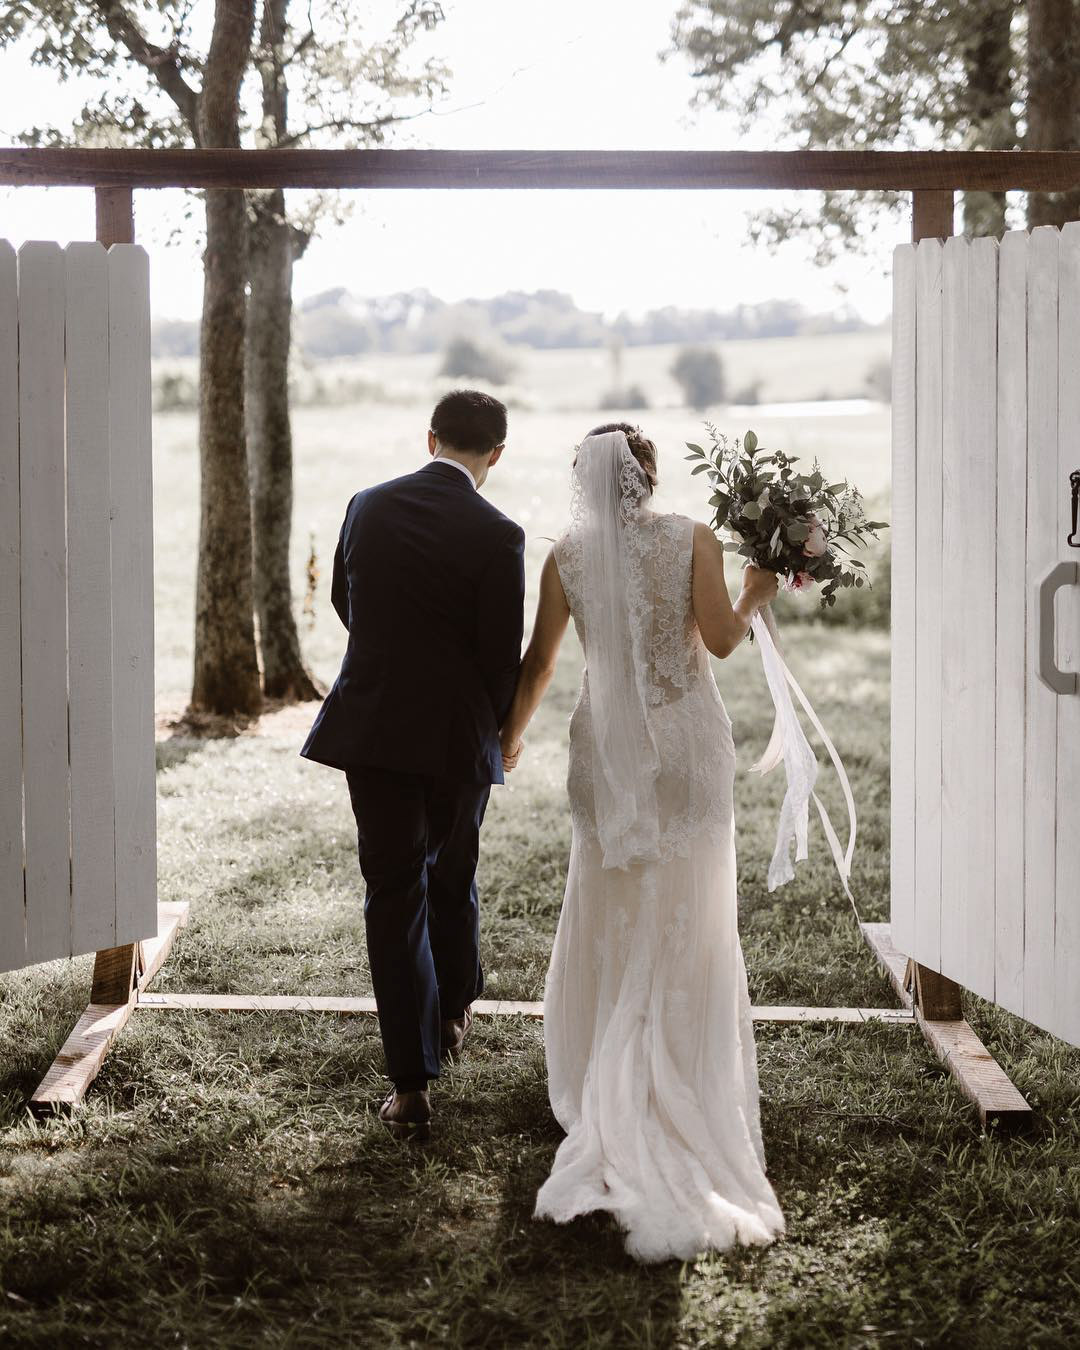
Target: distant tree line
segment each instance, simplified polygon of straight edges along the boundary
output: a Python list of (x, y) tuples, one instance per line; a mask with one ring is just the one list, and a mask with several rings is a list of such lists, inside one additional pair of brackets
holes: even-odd
[[(724, 340), (788, 336), (861, 330), (869, 326), (855, 313), (814, 314), (794, 299), (740, 305), (728, 311), (662, 307), (635, 319), (624, 313), (611, 320), (577, 306), (570, 295), (555, 290), (511, 291), (489, 298), (447, 303), (424, 289), (371, 298), (356, 298), (341, 286), (309, 298), (296, 306), (294, 324), (299, 351), (310, 360), (382, 352), (405, 353), (442, 351), (457, 338), (542, 348), (599, 347), (617, 340), (628, 346), (668, 343), (695, 344)], [(162, 357), (194, 356), (198, 349), (198, 323), (164, 319), (153, 324), (152, 354)]]

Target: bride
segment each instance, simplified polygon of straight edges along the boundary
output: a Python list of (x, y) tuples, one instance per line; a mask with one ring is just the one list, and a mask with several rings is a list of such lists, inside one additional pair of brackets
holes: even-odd
[(544, 563), (535, 626), (501, 738), (506, 767), (517, 765), (523, 734), (553, 675), (558, 648), (572, 615), (587, 662), (579, 698), (571, 718), (568, 787), (573, 832), (568, 877), (545, 987), (544, 1030), (552, 1110), (566, 1134), (536, 1201), (535, 1215), (564, 1222), (591, 1210), (609, 1210), (626, 1232), (626, 1249), (639, 1260), (688, 1259), (706, 1249), (767, 1242), (784, 1232), (784, 1219), (766, 1172), (760, 1124), (756, 1054), (745, 969), (738, 935), (733, 805), (734, 751), (731, 728), (707, 655), (728, 656), (747, 633), (753, 613), (776, 594), (776, 575), (747, 565), (740, 595), (733, 607), (724, 580), (723, 549), (711, 530), (687, 517), (648, 509), (656, 478), (656, 446), (628, 423), (599, 426), (579, 445), (572, 476), (572, 520)]

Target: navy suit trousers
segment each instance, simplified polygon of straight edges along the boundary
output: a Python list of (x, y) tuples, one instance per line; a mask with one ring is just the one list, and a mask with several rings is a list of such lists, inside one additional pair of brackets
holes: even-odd
[(479, 911), (475, 878), (481, 825), (490, 792), (490, 784), (457, 783), (431, 776), (372, 767), (355, 767), (345, 771), (357, 826), (359, 866), (366, 884), (365, 922), (370, 968), (389, 1077), (400, 1091), (421, 1089), (441, 1072), (441, 1021), (459, 1016), (483, 990), (483, 974), (479, 956)]

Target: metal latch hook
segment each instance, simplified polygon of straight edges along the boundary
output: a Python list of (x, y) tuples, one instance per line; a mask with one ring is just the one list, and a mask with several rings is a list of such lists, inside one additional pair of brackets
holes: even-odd
[(1072, 529), (1066, 541), (1069, 546), (1080, 548), (1080, 541), (1077, 537), (1078, 531), (1078, 516), (1080, 505), (1080, 468), (1070, 473), (1071, 497), (1071, 519)]

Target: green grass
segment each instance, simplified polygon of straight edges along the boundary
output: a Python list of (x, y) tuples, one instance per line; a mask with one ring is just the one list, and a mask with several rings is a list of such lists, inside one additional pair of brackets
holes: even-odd
[[(437, 1134), (427, 1151), (402, 1150), (377, 1123), (382, 1053), (371, 1021), (326, 1016), (139, 1012), (118, 1040), (84, 1108), (71, 1118), (33, 1123), (23, 1104), (86, 1000), (89, 959), (38, 967), (0, 980), (0, 1344), (227, 1347), (659, 1347), (1062, 1346), (1074, 1343), (1080, 1300), (1080, 1053), (979, 1000), (969, 1000), (970, 1019), (1037, 1110), (1032, 1132), (1014, 1140), (988, 1137), (916, 1031), (879, 1026), (757, 1028), (768, 1166), (790, 1226), (775, 1246), (644, 1269), (625, 1257), (618, 1232), (603, 1215), (562, 1227), (531, 1220), (531, 1205), (561, 1136), (548, 1111), (539, 1028), (517, 1019), (478, 1023), (465, 1060), (434, 1088)], [(354, 840), (342, 777), (295, 755), (308, 709), (269, 720), (262, 733), (225, 741), (163, 740), (159, 752), (161, 898), (191, 900), (192, 918), (155, 985), (163, 989), (356, 994), (368, 990)], [(820, 833), (793, 883), (770, 896), (763, 881), (782, 784), (747, 773), (770, 728), (757, 654), (744, 646), (717, 671), (737, 735), (740, 921), (754, 1001), (886, 1005), (893, 1003), (830, 871)], [(576, 691), (579, 655), (571, 643), (511, 785), (492, 794), (482, 865), (483, 943), (491, 995), (538, 998), (561, 895), (569, 835), (563, 793), (566, 718)], [(887, 917), (887, 636), (805, 627), (789, 634), (790, 658), (840, 741), (861, 811), (853, 885), (865, 919)], [(823, 773), (827, 806), (840, 815), (839, 793)]]

